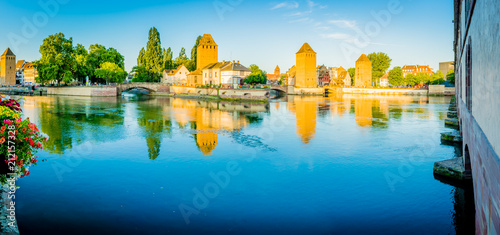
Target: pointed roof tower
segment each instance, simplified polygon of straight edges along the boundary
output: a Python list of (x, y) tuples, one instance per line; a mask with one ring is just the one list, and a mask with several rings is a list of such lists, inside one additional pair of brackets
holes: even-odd
[(217, 46), (217, 45), (211, 35), (212, 34), (204, 34), (201, 40), (200, 41), (199, 45), (210, 45)]
[(356, 62), (366, 61), (370, 61), (370, 59), (364, 54), (362, 54)]
[(1, 55), (4, 56), (15, 56), (15, 54), (9, 49), (11, 48), (7, 48), (3, 54)]
[(297, 54), (302, 53), (313, 53), (317, 54), (316, 53), (311, 47), (308, 43), (304, 43), (303, 45), (297, 53)]

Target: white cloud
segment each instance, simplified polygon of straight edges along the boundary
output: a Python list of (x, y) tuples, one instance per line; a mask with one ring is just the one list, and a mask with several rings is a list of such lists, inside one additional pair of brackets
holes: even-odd
[(309, 7), (312, 8), (313, 8), (317, 5), (319, 4), (317, 4), (311, 0), (307, 0), (308, 4)]
[(321, 34), (321, 37), (331, 39), (345, 40), (349, 40), (353, 37), (351, 35), (342, 33), (332, 33), (330, 34)]
[(297, 23), (304, 22), (313, 23), (314, 21), (314, 20), (307, 17), (303, 18), (302, 18), (295, 20), (289, 21), (289, 23)]
[(317, 26), (316, 29), (318, 30), (325, 31), (323, 30), (328, 30), (331, 28), (327, 26)]
[(299, 3), (298, 3), (294, 1), (290, 2), (284, 2), (276, 4), (275, 6), (270, 9), (273, 10), (274, 10), (282, 8), (293, 9), (295, 9), (299, 7)]
[(329, 23), (336, 25), (339, 27), (344, 28), (350, 28), (352, 29), (357, 27), (356, 21), (352, 20), (330, 20)]

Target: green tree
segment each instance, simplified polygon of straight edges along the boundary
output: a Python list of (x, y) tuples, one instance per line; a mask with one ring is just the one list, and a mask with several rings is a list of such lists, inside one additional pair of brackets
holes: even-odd
[(430, 80), (429, 84), (440, 84), (444, 82), (444, 73), (443, 75), (442, 71), (438, 70), (436, 73), (431, 76), (431, 80)]
[(100, 67), (100, 68), (95, 71), (96, 76), (105, 80), (107, 85), (109, 82), (116, 83), (122, 83), (125, 79), (127, 75), (127, 72), (122, 69), (124, 68), (122, 68), (116, 64), (111, 62), (104, 62)]
[(160, 34), (156, 28), (152, 27), (149, 31), (149, 33), (147, 45), (143, 60), (144, 62), (143, 66), (150, 72), (155, 73), (161, 74), (164, 68), (163, 57), (163, 50), (161, 46)]
[(244, 80), (245, 83), (250, 84), (266, 84), (267, 82), (267, 73), (259, 68), (257, 65), (253, 64), (251, 65), (250, 66), (251, 74), (246, 78)]
[(408, 85), (417, 85), (419, 82), (416, 75), (411, 74), (407, 74), (405, 78), (405, 83)]
[(450, 72), (449, 70), (446, 76), (447, 81), (448, 81), (453, 84), (455, 84), (455, 75), (454, 70), (450, 70)]
[(431, 75), (430, 75), (426, 73), (418, 73), (416, 76), (417, 85), (418, 84), (426, 83), (429, 84), (431, 80)]
[(389, 84), (393, 85), (394, 86), (406, 85), (405, 83), (405, 79), (403, 78), (402, 71), (401, 67), (398, 66), (389, 71)]
[(163, 55), (164, 65), (164, 69), (174, 69), (173, 57), (173, 53), (171, 48), (169, 47), (167, 50), (163, 49)]
[(137, 66), (143, 66), (144, 64), (144, 59), (145, 51), (144, 46), (142, 49), (141, 47), (141, 51), (140, 49), (139, 55), (137, 59)]
[(150, 75), (145, 67), (141, 66), (136, 66), (132, 68), (132, 73), (135, 73), (133, 77), (132, 82), (147, 82), (149, 78), (150, 80)]
[(348, 72), (351, 78), (351, 83), (353, 87), (355, 84), (355, 68), (350, 68), (349, 67)]
[(74, 72), (74, 76), (79, 82), (84, 83), (86, 77), (92, 74), (92, 72), (87, 64), (88, 52), (83, 45), (79, 44), (76, 44), (78, 45), (74, 48), (74, 52), (73, 57), (75, 58), (75, 62), (72, 69)]
[(367, 56), (370, 60), (372, 64), (372, 81), (378, 83), (380, 82), (380, 78), (385, 74), (390, 66), (392, 59), (390, 59), (388, 55), (384, 53), (381, 52), (375, 53), (376, 52), (372, 53)]
[(200, 36), (197, 37), (196, 42), (191, 51), (191, 58), (189, 62), (188, 63), (187, 67), (189, 71), (193, 71), (196, 70), (197, 62), (197, 48), (202, 38), (201, 34)]
[(58, 85), (60, 82), (71, 83), (74, 77), (73, 70), (73, 66), (75, 61), (73, 43), (72, 38), (66, 39), (64, 33), (56, 33), (58, 34), (50, 35), (44, 39), (39, 51), (42, 56), (40, 60), (33, 62), (38, 71), (38, 77), (36, 81), (41, 84), (52, 82), (56, 82)]
[(188, 65), (189, 60), (186, 54), (185, 49), (186, 48), (181, 48), (181, 52), (180, 50), (178, 57), (175, 60), (175, 67), (177, 67), (181, 65)]
[(90, 71), (91, 82), (98, 82), (100, 83), (106, 81), (95, 74), (97, 70), (101, 68), (101, 65), (107, 62), (115, 64), (122, 69), (124, 69), (124, 56), (119, 53), (116, 49), (112, 48), (106, 48), (105, 46), (98, 44), (94, 44), (89, 47), (89, 53), (87, 57), (87, 64)]

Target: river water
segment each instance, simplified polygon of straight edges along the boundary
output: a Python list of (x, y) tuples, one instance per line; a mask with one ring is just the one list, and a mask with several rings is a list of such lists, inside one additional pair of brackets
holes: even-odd
[(308, 97), (290, 96), (267, 103), (241, 103), (219, 102), (162, 97), (131, 101), (119, 97), (101, 98), (50, 96), (46, 97), (24, 97), (23, 111), (49, 138), (37, 166), (31, 168), (31, 175), (18, 181), (20, 187), (16, 195), (17, 218), (21, 234), (281, 234), (457, 234), (469, 232), (474, 223), (463, 204), (471, 205), (471, 193), (436, 180), (432, 174), (433, 162), (453, 158), (457, 154), (454, 147), (440, 144), (440, 133), (447, 130), (444, 125), (450, 97), (373, 96), (344, 95), (333, 97)]

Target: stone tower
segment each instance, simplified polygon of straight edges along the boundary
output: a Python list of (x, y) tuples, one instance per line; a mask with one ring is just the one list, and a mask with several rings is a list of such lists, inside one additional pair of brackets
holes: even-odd
[(279, 66), (277, 66), (274, 71), (274, 74), (279, 76), (281, 74)]
[(304, 43), (300, 50), (296, 54), (296, 73), (295, 86), (305, 88), (312, 88), (317, 87), (316, 59), (317, 53), (312, 49), (308, 43)]
[(372, 87), (372, 64), (368, 57), (364, 54), (362, 54), (355, 64), (355, 87), (365, 88), (368, 87)]
[(7, 48), (0, 58), (0, 84), (7, 85), (15, 85), (16, 83), (16, 57), (14, 53), (9, 49), (11, 48)]
[(218, 62), (218, 46), (210, 34), (204, 34), (197, 48), (197, 64), (196, 68), (201, 69), (209, 64)]

